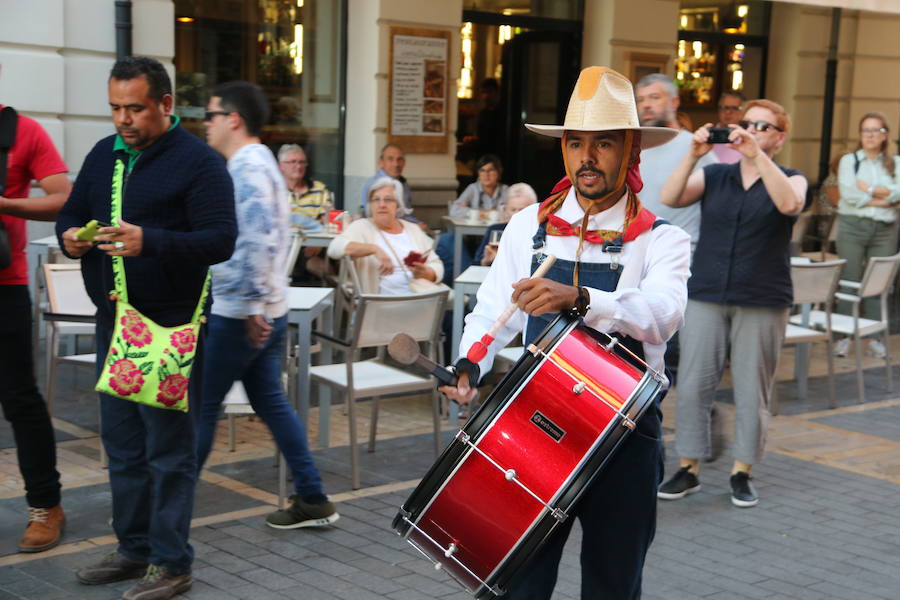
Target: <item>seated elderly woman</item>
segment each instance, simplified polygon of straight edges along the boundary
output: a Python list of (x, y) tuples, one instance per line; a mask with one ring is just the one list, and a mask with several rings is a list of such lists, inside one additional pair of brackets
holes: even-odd
[(363, 293), (374, 293), (400, 295), (424, 291), (437, 287), (443, 275), (443, 266), (439, 258), (431, 251), (432, 241), (417, 225), (399, 218), (399, 200), (402, 196), (402, 185), (391, 177), (383, 177), (376, 180), (371, 186), (366, 207), (367, 218), (355, 221), (329, 245), (327, 253), (330, 258), (339, 259), (345, 256), (353, 258)]
[(507, 224), (513, 215), (537, 201), (536, 191), (527, 183), (516, 183), (509, 187), (507, 200), (501, 211), (500, 222), (492, 225), (487, 229), (472, 261), (483, 266), (490, 266), (494, 261), (499, 243), (499, 237), (505, 229)]
[(453, 202), (450, 208), (450, 217), (467, 218), (469, 209), (488, 210), (499, 210), (506, 201), (508, 186), (500, 182), (502, 174), (502, 165), (500, 160), (496, 155), (486, 154), (478, 159), (476, 163), (477, 175), (477, 181), (467, 186), (457, 200)]

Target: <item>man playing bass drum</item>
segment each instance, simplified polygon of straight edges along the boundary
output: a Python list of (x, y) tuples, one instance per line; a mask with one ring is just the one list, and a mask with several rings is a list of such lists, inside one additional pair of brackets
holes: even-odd
[[(440, 388), (447, 396), (464, 404), (472, 399), (479, 376), (490, 370), (495, 354), (520, 332), (527, 347), (559, 312), (574, 308), (583, 314), (586, 326), (619, 337), (654, 370), (663, 373), (665, 344), (681, 324), (686, 303), (686, 282), (689, 276), (690, 237), (680, 229), (661, 221), (641, 206), (636, 194), (642, 187), (638, 167), (640, 150), (665, 143), (678, 133), (672, 128), (640, 127), (630, 82), (620, 74), (604, 67), (589, 67), (580, 73), (562, 126), (525, 125), (536, 133), (561, 139), (566, 176), (542, 204), (530, 206), (513, 216), (501, 240), (497, 257), (478, 293), (476, 309), (467, 317), (460, 349), (461, 357), (489, 329), (512, 298), (520, 308), (499, 331), (484, 358), (475, 364), (463, 357), (455, 363), (460, 377), (457, 386)], [(656, 490), (662, 475), (661, 413), (655, 405), (647, 411), (610, 463), (586, 490), (574, 509), (584, 532), (581, 549), (582, 599), (639, 599), (644, 560), (656, 528)], [(558, 565), (574, 519), (564, 521), (507, 590), (512, 600), (550, 599), (556, 582)], [(618, 289), (619, 276), (631, 260), (641, 267), (637, 286)], [(558, 258), (543, 278), (529, 279), (544, 255), (554, 255)], [(632, 244), (643, 235), (645, 244)]]

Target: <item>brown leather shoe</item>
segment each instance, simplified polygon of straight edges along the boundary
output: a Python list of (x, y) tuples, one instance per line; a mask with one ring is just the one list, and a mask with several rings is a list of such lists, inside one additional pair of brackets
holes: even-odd
[(65, 524), (65, 516), (60, 503), (54, 507), (49, 509), (29, 507), (29, 523), (19, 544), (19, 551), (26, 553), (34, 553), (51, 549), (59, 544)]
[(123, 594), (122, 600), (167, 600), (187, 591), (192, 587), (192, 576), (190, 572), (179, 575), (173, 575), (165, 568), (151, 564), (147, 569), (143, 579)]
[(116, 549), (105, 555), (99, 562), (80, 569), (75, 573), (79, 582), (86, 585), (98, 585), (112, 583), (144, 576), (148, 567), (148, 562), (130, 560), (119, 553)]

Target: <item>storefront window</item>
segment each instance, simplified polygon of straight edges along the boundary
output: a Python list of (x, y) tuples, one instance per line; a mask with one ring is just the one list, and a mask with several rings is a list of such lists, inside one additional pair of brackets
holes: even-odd
[(212, 87), (219, 83), (234, 80), (247, 80), (259, 84), (266, 93), (272, 108), (271, 119), (264, 129), (263, 140), (274, 152), (284, 143), (299, 144), (307, 150), (312, 176), (338, 193), (342, 184), (341, 169), (342, 148), (340, 75), (345, 67), (341, 60), (343, 7), (345, 0), (175, 0), (176, 70), (176, 109), (186, 127), (198, 135), (203, 136), (202, 118)]
[(527, 16), (559, 19), (580, 20), (583, 16), (583, 0), (463, 0), (463, 11), (476, 11), (490, 13), (497, 13), (509, 16)]
[(698, 112), (699, 118), (708, 118), (721, 94), (728, 91), (738, 91), (748, 98), (756, 98), (764, 93), (768, 22), (768, 6), (760, 0), (682, 0), (679, 21), (679, 39), (675, 61), (675, 71), (682, 107), (690, 112)]

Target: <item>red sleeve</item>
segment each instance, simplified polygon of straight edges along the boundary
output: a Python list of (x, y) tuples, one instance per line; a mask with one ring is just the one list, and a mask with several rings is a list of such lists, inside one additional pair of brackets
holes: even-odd
[(51, 175), (68, 172), (68, 169), (46, 131), (35, 121), (27, 117), (19, 117), (19, 130), (17, 134), (17, 143), (20, 134), (22, 141), (28, 143), (31, 151), (25, 154), (28, 158), (27, 169), (35, 180), (40, 180)]

